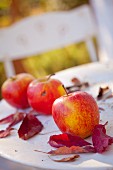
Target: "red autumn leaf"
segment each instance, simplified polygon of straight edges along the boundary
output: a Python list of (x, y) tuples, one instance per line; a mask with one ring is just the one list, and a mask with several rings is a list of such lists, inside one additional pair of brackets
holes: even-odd
[(113, 143), (113, 137), (108, 136), (106, 133), (105, 125), (107, 124), (106, 122), (104, 125), (100, 124), (95, 126), (95, 127), (92, 134), (92, 139), (93, 145), (96, 151), (96, 152), (101, 153), (107, 149), (107, 147)]
[(68, 146), (66, 147), (77, 146), (82, 146), (91, 145), (91, 144), (80, 137), (78, 136), (73, 136), (69, 134), (63, 133), (65, 134), (62, 134), (50, 136), (49, 142), (48, 143), (52, 146), (58, 148), (62, 146)]
[(78, 155), (72, 155), (74, 156), (67, 157), (60, 159), (55, 160), (57, 159), (52, 159), (50, 156), (50, 159), (56, 162), (71, 162), (76, 160), (74, 159), (81, 157)]
[(23, 119), (25, 115), (25, 113), (21, 112), (17, 112), (13, 114), (11, 114), (8, 116), (0, 120), (0, 124), (3, 124), (10, 123), (9, 127), (10, 127), (16, 124), (22, 120), (23, 120)]
[(96, 153), (96, 149), (92, 146), (85, 146), (84, 149), (88, 151), (86, 152), (92, 153)]
[(10, 115), (0, 120), (0, 124), (4, 124), (9, 123), (13, 121), (14, 114), (10, 114)]
[(14, 114), (12, 114), (0, 120), (1, 124), (10, 123), (8, 127), (4, 130), (1, 130), (0, 133), (0, 138), (4, 138), (10, 135), (10, 131), (14, 129), (15, 128), (10, 128), (13, 126), (18, 123), (22, 120), (23, 120), (23, 119), (25, 115), (25, 113), (21, 112), (17, 112)]
[(0, 133), (0, 138), (4, 138), (10, 135), (11, 130), (14, 130), (14, 128), (8, 128), (5, 130), (1, 130)]
[(52, 151), (48, 152), (48, 154), (55, 155), (60, 155), (71, 154), (81, 153), (85, 153), (89, 152), (85, 149), (79, 146), (74, 146), (68, 147), (64, 146), (62, 147), (61, 147), (55, 150), (50, 150)]
[(32, 109), (31, 112), (30, 110), (28, 114), (31, 115), (38, 116), (39, 114), (39, 113)]
[(42, 130), (43, 126), (41, 122), (33, 115), (28, 115), (30, 114), (26, 115), (18, 131), (18, 133), (19, 137), (25, 140), (26, 140), (32, 137), (37, 134)]
[(8, 127), (9, 128), (15, 125), (24, 119), (25, 115), (25, 113), (23, 112), (16, 112), (13, 116), (13, 118)]

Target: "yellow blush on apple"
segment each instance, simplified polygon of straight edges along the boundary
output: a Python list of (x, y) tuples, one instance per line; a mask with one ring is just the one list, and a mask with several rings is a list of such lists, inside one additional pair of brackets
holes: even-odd
[(55, 100), (53, 104), (52, 110), (52, 114), (55, 122), (59, 129), (64, 133), (68, 133), (72, 135), (75, 135), (85, 138), (91, 135), (95, 125), (99, 124), (99, 117), (100, 119), (99, 109), (97, 104), (94, 98), (89, 94), (85, 92), (79, 91), (78, 92), (74, 92), (63, 96)]

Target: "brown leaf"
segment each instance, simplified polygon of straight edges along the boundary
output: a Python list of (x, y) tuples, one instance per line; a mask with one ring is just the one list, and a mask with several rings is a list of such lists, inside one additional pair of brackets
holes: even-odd
[(78, 155), (74, 155), (72, 156), (60, 159), (57, 159), (57, 160), (50, 157), (50, 159), (56, 162), (71, 162), (76, 160), (74, 159), (81, 157)]
[(81, 83), (81, 82), (77, 77), (73, 77), (71, 80), (74, 85), (80, 85)]
[(81, 153), (85, 153), (89, 152), (85, 149), (81, 147), (77, 146), (73, 146), (69, 147), (68, 147), (65, 146), (61, 147), (55, 150), (50, 150), (52, 151), (48, 152), (48, 154), (55, 155), (60, 155), (71, 154)]
[(101, 87), (99, 88), (99, 92), (97, 96), (97, 100), (104, 100), (108, 98), (113, 97), (112, 95), (112, 91), (111, 90), (108, 86), (104, 87), (103, 88)]
[[(68, 93), (74, 92), (85, 88), (89, 87), (89, 83), (87, 82), (80, 82), (75, 79), (75, 81), (74, 85), (69, 86), (65, 87)], [(74, 80), (73, 79), (73, 81), (74, 81)]]

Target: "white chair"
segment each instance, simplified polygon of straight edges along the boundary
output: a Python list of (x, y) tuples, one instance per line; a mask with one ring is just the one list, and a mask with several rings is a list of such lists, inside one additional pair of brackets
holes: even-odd
[(101, 62), (112, 63), (113, 65), (113, 24), (112, 20), (113, 12), (113, 1), (109, 0), (108, 1), (104, 0), (90, 0), (90, 3), (93, 9), (95, 17), (97, 21), (98, 25), (98, 43), (99, 49), (98, 53), (99, 59)]
[(97, 57), (92, 39), (92, 37), (96, 36), (96, 28), (94, 19), (90, 8), (87, 4), (78, 8), (69, 11), (63, 12), (51, 12), (47, 13), (37, 16), (31, 16), (24, 19), (20, 21), (15, 23), (9, 27), (0, 30), (0, 60), (4, 62), (7, 77), (12, 75), (15, 74), (15, 70), (12, 61), (18, 59), (31, 55), (39, 54), (50, 50), (60, 48), (70, 44), (77, 43), (82, 41), (86, 42), (87, 47), (90, 54), (91, 58), (92, 61), (96, 61)]

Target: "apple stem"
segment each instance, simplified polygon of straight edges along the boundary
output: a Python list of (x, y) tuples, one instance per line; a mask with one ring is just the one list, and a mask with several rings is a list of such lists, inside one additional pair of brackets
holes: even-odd
[(67, 96), (68, 96), (68, 93), (64, 85), (61, 86), (63, 87), (65, 91)]
[(16, 76), (11, 76), (10, 79), (14, 81), (15, 79), (16, 81)]
[(48, 81), (54, 74), (55, 76), (54, 72), (53, 74), (50, 74), (47, 78)]

